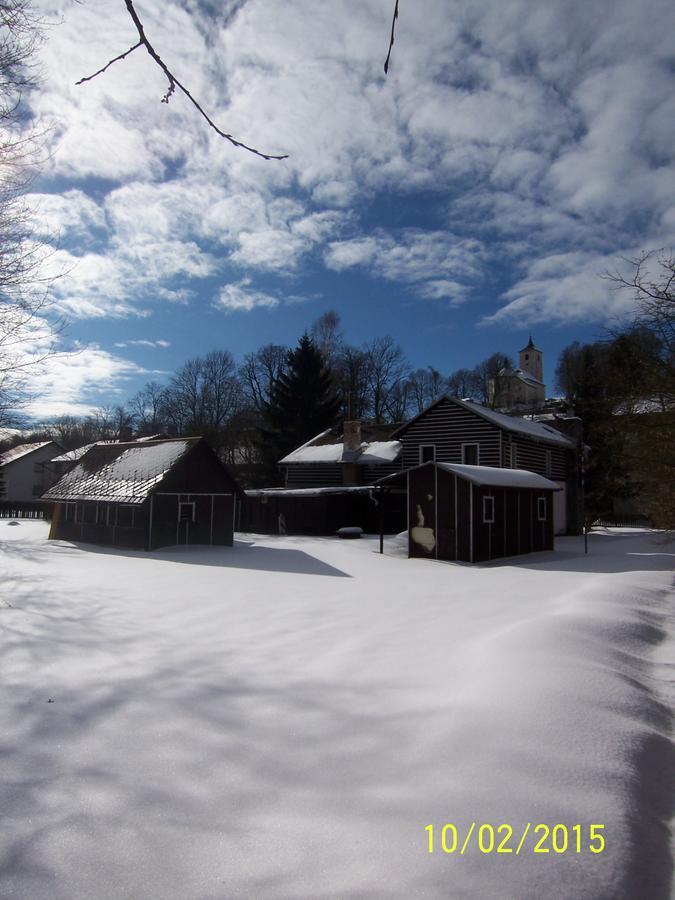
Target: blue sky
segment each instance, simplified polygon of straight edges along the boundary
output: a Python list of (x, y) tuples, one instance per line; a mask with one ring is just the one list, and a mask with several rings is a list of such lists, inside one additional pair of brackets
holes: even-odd
[(82, 3), (40, 0), (38, 8), (51, 25), (40, 54), (42, 85), (29, 99), (36, 122), (48, 127), (48, 156), (31, 198), (40, 234), (53, 249), (54, 301), (70, 322), (60, 341), (79, 350), (76, 358), (59, 358), (34, 382), (33, 415), (43, 418), (123, 401), (150, 379), (161, 380), (188, 357), (226, 348), (237, 358), (267, 342), (292, 343), (327, 308), (340, 312), (346, 340), (356, 345), (388, 332), (400, 342), (413, 366), (433, 365), (444, 373), (474, 364), (495, 350), (516, 354), (531, 333), (545, 353), (546, 379), (550, 387), (559, 350), (573, 340), (591, 340), (630, 313), (632, 301), (597, 276), (644, 249), (675, 246), (675, 7), (664, 0), (542, 0), (401, 0), (392, 69), (383, 75), (393, 0), (292, 0), (138, 1), (136, 7), (157, 50), (223, 129), (266, 152), (290, 154), (284, 161), (263, 161), (215, 136), (180, 93), (163, 105), (166, 82), (142, 48), (84, 86), (74, 83), (135, 43), (136, 33), (121, 0), (88, 0)]

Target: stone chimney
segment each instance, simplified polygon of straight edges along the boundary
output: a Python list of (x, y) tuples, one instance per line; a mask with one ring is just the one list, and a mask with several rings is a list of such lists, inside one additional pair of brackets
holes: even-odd
[(343, 442), (344, 452), (355, 452), (359, 450), (362, 442), (361, 431), (361, 424), (360, 420), (353, 420), (351, 421), (345, 421), (343, 427)]

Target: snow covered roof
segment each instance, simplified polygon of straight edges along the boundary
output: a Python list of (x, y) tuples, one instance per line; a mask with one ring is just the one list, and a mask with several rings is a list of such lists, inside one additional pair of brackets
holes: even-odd
[(377, 481), (376, 485), (394, 484), (402, 482), (407, 473), (430, 466), (436, 466), (440, 469), (459, 476), (477, 485), (495, 487), (509, 487), (554, 490), (561, 490), (560, 486), (554, 482), (542, 476), (527, 470), (445, 463), (429, 461), (413, 468), (387, 476)]
[(463, 403), (464, 406), (471, 409), (484, 418), (512, 432), (525, 434), (535, 439), (571, 448), (575, 447), (575, 443), (556, 429), (546, 424), (497, 412), (476, 403)]
[(41, 442), (22, 444), (15, 447), (0, 454), (0, 465), (5, 465), (52, 443), (52, 441)]
[(67, 451), (59, 456), (53, 458), (50, 462), (69, 462), (76, 461), (79, 459), (94, 446), (95, 446), (97, 442), (93, 442), (72, 450)]
[(93, 445), (77, 464), (43, 495), (43, 500), (88, 500), (140, 504), (146, 500), (150, 492), (185, 453), (202, 438), (190, 438), (173, 440), (141, 443), (104, 443)]
[(399, 457), (402, 444), (398, 441), (363, 441), (357, 451), (346, 451), (341, 436), (339, 440), (331, 428), (313, 437), (304, 444), (280, 460), (280, 464), (311, 463), (343, 463), (347, 462), (365, 465), (393, 462)]
[(245, 490), (246, 497), (302, 496), (317, 496), (331, 494), (362, 493), (369, 493), (374, 489), (374, 485), (361, 485), (357, 486), (338, 486), (303, 488), (266, 488)]
[(556, 483), (538, 474), (526, 470), (458, 464), (441, 463), (437, 464), (439, 468), (462, 477), (477, 485), (531, 488), (536, 489), (558, 490), (562, 489)]
[(395, 431), (392, 437), (400, 436), (412, 423), (417, 421), (442, 402), (449, 402), (460, 406), (476, 414), (502, 428), (511, 432), (524, 434), (536, 440), (572, 449), (576, 446), (574, 442), (556, 429), (547, 425), (522, 418), (508, 415), (483, 406), (476, 402), (461, 400), (444, 395), (436, 400), (425, 410)]

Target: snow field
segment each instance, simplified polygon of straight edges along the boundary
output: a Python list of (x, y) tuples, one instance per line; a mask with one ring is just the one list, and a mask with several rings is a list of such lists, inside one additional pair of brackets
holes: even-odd
[[(669, 821), (672, 817), (673, 751), (669, 730), (672, 699), (672, 575), (675, 550), (661, 535), (639, 532), (593, 533), (587, 558), (580, 538), (557, 539), (556, 551), (478, 567), (406, 559), (397, 539), (387, 540), (384, 557), (377, 553), (377, 541), (239, 536), (234, 548), (178, 548), (147, 554), (47, 541), (44, 522), (24, 522), (12, 529), (0, 521), (0, 675), (3, 699), (0, 705), (0, 896), (31, 900), (91, 898), (413, 898), (653, 900), (669, 897)], [(472, 822), (510, 823), (518, 836), (526, 823), (604, 823), (604, 853), (539, 854), (482, 854), (474, 842), (464, 854), (428, 853), (425, 825), (448, 822), (465, 835)]]

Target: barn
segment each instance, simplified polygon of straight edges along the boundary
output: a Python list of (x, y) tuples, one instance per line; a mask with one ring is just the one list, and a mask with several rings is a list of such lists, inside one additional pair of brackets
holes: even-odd
[(409, 556), (475, 563), (537, 551), (552, 550), (554, 546), (553, 496), (560, 486), (541, 475), (525, 470), (435, 462), (428, 462), (408, 470), (382, 479), (377, 483), (384, 491), (405, 488), (407, 492)]
[(78, 541), (149, 550), (164, 546), (182, 544), (232, 545), (236, 504), (241, 492), (231, 475), (203, 439), (192, 438), (138, 442), (96, 444), (51, 488), (43, 496), (43, 500), (55, 502), (49, 538)]

